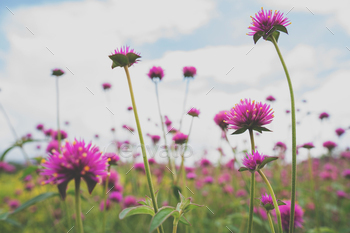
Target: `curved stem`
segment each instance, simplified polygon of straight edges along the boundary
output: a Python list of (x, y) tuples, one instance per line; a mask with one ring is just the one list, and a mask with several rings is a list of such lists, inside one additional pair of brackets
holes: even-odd
[(291, 101), (291, 107), (292, 129), (292, 183), (291, 204), (290, 220), (289, 229), (289, 233), (293, 233), (294, 231), (294, 216), (295, 212), (296, 190), (296, 138), (296, 124), (295, 107), (295, 103), (293, 89), (290, 77), (285, 63), (283, 58), (276, 41), (274, 37), (270, 36), (271, 40), (275, 47), (283, 67), (288, 83), (290, 93)]
[(81, 210), (80, 193), (80, 178), (76, 178), (78, 179), (75, 179), (75, 212), (77, 232), (79, 233), (83, 233), (83, 226), (81, 216)]
[(189, 85), (189, 78), (185, 78), (187, 79), (186, 86), (185, 96), (184, 101), (182, 115), (180, 121), (179, 131), (181, 131), (181, 129), (183, 117), (185, 113), (186, 109), (186, 105), (188, 93)]
[(271, 185), (270, 184), (267, 178), (261, 169), (257, 171), (258, 172), (264, 181), (268, 188), (270, 194), (272, 198), (276, 214), (278, 224), (278, 228), (280, 233), (283, 233), (283, 231), (281, 217), (280, 211), (278, 205), (277, 200)]
[[(156, 200), (155, 194), (152, 181), (151, 173), (149, 165), (147, 158), (145, 145), (142, 133), (136, 106), (133, 90), (130, 76), (128, 68), (128, 66), (124, 66), (124, 69), (126, 74), (129, 87), (130, 94), (132, 102), (135, 119), (138, 131), (140, 143), (141, 143), (141, 147), (144, 165), (145, 165), (145, 170), (149, 188), (151, 195), (153, 206), (155, 213), (159, 212), (158, 211), (158, 206)], [(164, 233), (163, 227), (161, 226), (160, 228), (162, 233)]]
[(271, 231), (271, 233), (275, 233), (274, 227), (271, 216), (270, 212), (267, 212), (268, 220)]
[(60, 154), (61, 151), (61, 133), (60, 128), (59, 111), (59, 84), (58, 79), (60, 78), (56, 77), (56, 88), (57, 104), (57, 129), (58, 145), (58, 150)]
[[(252, 232), (253, 214), (254, 203), (255, 189), (255, 172), (252, 172), (251, 175), (250, 192), (250, 202), (249, 211), (248, 228), (248, 233), (250, 233)], [(255, 150), (255, 147), (253, 131), (252, 129), (249, 129), (249, 133), (251, 142), (251, 146), (252, 154)]]
[(109, 178), (110, 174), (110, 170), (111, 166), (109, 164), (108, 169), (107, 176), (105, 181), (104, 194), (103, 192), (104, 196), (104, 201), (103, 216), (102, 229), (102, 233), (106, 232), (105, 231), (106, 221), (107, 202), (107, 197)]

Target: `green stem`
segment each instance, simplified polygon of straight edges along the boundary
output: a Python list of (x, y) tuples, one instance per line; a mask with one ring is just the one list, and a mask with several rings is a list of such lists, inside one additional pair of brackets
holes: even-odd
[[(147, 158), (145, 145), (142, 133), (136, 106), (133, 90), (130, 76), (128, 68), (128, 66), (124, 66), (124, 69), (126, 74), (129, 87), (130, 94), (132, 102), (135, 119), (138, 131), (140, 143), (141, 143), (141, 147), (144, 165), (145, 165), (145, 170), (149, 188), (149, 190), (151, 194), (152, 201), (155, 213), (159, 212), (158, 211), (158, 206), (156, 200), (155, 194), (152, 181), (151, 173), (149, 165)], [(160, 229), (162, 233), (164, 233), (163, 227), (161, 225)]]
[(57, 104), (57, 131), (58, 135), (57, 133), (58, 139), (58, 150), (60, 154), (61, 151), (61, 135), (60, 128), (59, 111), (59, 84), (58, 79), (60, 78), (56, 77), (56, 88)]
[(248, 228), (248, 233), (250, 233), (252, 232), (253, 218), (253, 209), (254, 205), (255, 187), (255, 172), (252, 172), (251, 174), (250, 191), (250, 202), (249, 211)]
[(76, 224), (77, 232), (79, 233), (83, 233), (83, 226), (81, 216), (81, 210), (80, 193), (80, 178), (76, 178), (75, 181), (75, 210)]
[(178, 222), (175, 218), (173, 224), (173, 229), (172, 233), (176, 233), (177, 231)]
[(267, 212), (268, 220), (271, 231), (271, 233), (275, 233), (274, 227), (271, 216), (270, 212)]
[(103, 192), (104, 197), (104, 201), (103, 216), (102, 229), (102, 233), (106, 232), (105, 231), (106, 221), (107, 202), (107, 197), (109, 178), (110, 174), (110, 170), (111, 166), (109, 164), (108, 169), (107, 176), (105, 181), (104, 194)]
[(295, 107), (295, 103), (293, 89), (290, 77), (285, 63), (283, 58), (276, 41), (274, 37), (270, 36), (271, 40), (275, 47), (283, 67), (288, 83), (290, 93), (291, 101), (291, 107), (292, 129), (292, 184), (291, 203), (290, 220), (289, 229), (289, 233), (293, 233), (294, 231), (294, 216), (295, 212), (296, 192), (296, 139), (296, 124)]
[(185, 78), (187, 79), (186, 86), (185, 96), (184, 100), (183, 109), (182, 115), (180, 121), (179, 131), (181, 131), (181, 129), (183, 117), (185, 115), (186, 107), (187, 98), (188, 94), (189, 84), (189, 78)]
[(311, 156), (310, 149), (308, 149), (308, 161), (309, 175), (310, 181), (311, 191), (313, 194), (313, 203), (315, 204), (316, 220), (316, 231), (319, 233), (320, 233), (319, 224), (319, 212), (317, 208), (318, 205), (315, 203), (317, 203), (316, 198), (317, 198), (316, 195), (314, 179), (313, 177), (312, 162)]
[(261, 169), (257, 171), (258, 172), (264, 181), (268, 188), (270, 194), (272, 198), (276, 214), (278, 225), (278, 231), (281, 233), (283, 233), (283, 231), (281, 217), (280, 211), (278, 205), (277, 200), (271, 185), (270, 184), (267, 178)]

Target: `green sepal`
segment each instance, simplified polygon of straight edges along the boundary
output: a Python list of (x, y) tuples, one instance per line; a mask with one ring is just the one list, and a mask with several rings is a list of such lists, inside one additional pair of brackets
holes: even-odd
[(258, 131), (260, 133), (262, 133), (264, 131), (272, 132), (272, 131), (264, 127), (262, 127), (256, 126), (258, 127), (254, 127), (253, 130)]
[(134, 63), (137, 62), (137, 59), (142, 57), (134, 53), (129, 53), (125, 56), (127, 56), (129, 62), (129, 66), (130, 66)]
[(288, 205), (287, 204), (280, 200), (277, 200), (278, 207), (279, 206), (284, 205)]
[(244, 167), (240, 167), (238, 171), (241, 172), (249, 170), (248, 168)]
[(181, 200), (180, 199), (179, 192), (181, 192), (182, 191), (180, 187), (176, 185), (173, 185), (172, 187), (173, 193), (179, 203)]
[(232, 133), (231, 135), (236, 134), (240, 134), (244, 133), (247, 129), (248, 128), (242, 128), (240, 129), (239, 129)]
[(273, 36), (275, 39), (277, 43), (278, 41), (278, 40), (280, 33), (279, 31), (275, 31), (265, 39), (272, 42), (272, 39), (269, 37)]
[(280, 157), (272, 156), (266, 156), (262, 162), (258, 167), (258, 170), (262, 168), (268, 163), (278, 159)]
[(109, 58), (113, 61), (112, 68), (112, 69), (119, 66), (120, 67), (128, 66), (129, 64), (128, 57), (123, 54), (113, 54), (115, 55), (110, 55)]
[(264, 33), (262, 31), (258, 31), (260, 32), (255, 33), (253, 37), (254, 43), (256, 44), (258, 40), (262, 37)]
[(189, 226), (191, 226), (191, 223), (182, 215), (179, 220), (179, 222)]
[(278, 31), (284, 32), (284, 33), (288, 34), (288, 32), (285, 26), (281, 25), (275, 25), (274, 28)]

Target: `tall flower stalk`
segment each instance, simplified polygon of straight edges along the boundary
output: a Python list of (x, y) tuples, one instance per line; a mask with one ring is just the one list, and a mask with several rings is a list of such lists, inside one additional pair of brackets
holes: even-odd
[(181, 131), (183, 117), (185, 114), (187, 99), (189, 87), (190, 78), (192, 78), (193, 79), (196, 74), (197, 71), (195, 67), (191, 66), (188, 66), (183, 68), (183, 73), (184, 77), (186, 80), (186, 87), (184, 100), (183, 107), (182, 115), (180, 121), (179, 131)]
[(107, 198), (108, 190), (107, 192), (109, 180), (110, 174), (110, 170), (111, 166), (109, 165), (108, 167), (106, 180), (105, 183), (106, 181), (104, 188), (104, 193), (103, 191), (104, 199), (103, 214), (102, 229), (102, 233), (104, 233), (105, 232), (106, 220), (107, 202)]
[(55, 76), (56, 76), (56, 92), (57, 110), (57, 133), (58, 147), (58, 151), (61, 152), (61, 133), (60, 129), (59, 106), (59, 77), (63, 75), (64, 73), (65, 72), (59, 69), (55, 69), (52, 71), (52, 75)]
[[(249, 209), (248, 228), (248, 233), (250, 233), (252, 232), (253, 214), (254, 203), (255, 191), (255, 172), (251, 172), (250, 185), (250, 204)], [(251, 144), (251, 150), (252, 154), (254, 153), (255, 149), (254, 137), (252, 129), (249, 129), (249, 132)]]
[(288, 70), (278, 46), (277, 43), (280, 33), (281, 32), (288, 33), (286, 26), (291, 24), (287, 18), (282, 13), (276, 10), (273, 14), (272, 10), (267, 11), (262, 8), (252, 19), (252, 25), (248, 28), (252, 31), (247, 34), (252, 36), (255, 43), (262, 37), (264, 39), (272, 42), (276, 50), (282, 64), (287, 80), (289, 88), (291, 101), (291, 110), (292, 132), (292, 179), (291, 186), (292, 184), (291, 201), (290, 218), (289, 233), (294, 233), (294, 217), (295, 213), (296, 191), (296, 128), (295, 105), (294, 95), (293, 90), (292, 84)]
[(81, 208), (80, 191), (80, 178), (76, 178), (75, 181), (75, 212), (76, 220), (77, 232), (79, 233), (83, 233), (83, 226), (81, 216)]
[[(123, 67), (125, 71), (128, 83), (134, 114), (140, 141), (143, 160), (145, 167), (145, 171), (153, 205), (154, 211), (156, 214), (158, 211), (158, 205), (156, 201), (156, 198), (152, 181), (151, 173), (149, 163), (147, 158), (146, 149), (143, 137), (137, 109), (133, 91), (130, 75), (128, 67), (129, 67), (135, 63), (137, 63), (137, 59), (141, 57), (139, 54), (135, 53), (133, 49), (131, 49), (127, 46), (120, 48), (120, 50), (116, 49), (114, 53), (108, 57), (113, 61), (112, 65), (112, 69), (116, 67)], [(160, 229), (160, 233), (165, 233), (161, 224)]]

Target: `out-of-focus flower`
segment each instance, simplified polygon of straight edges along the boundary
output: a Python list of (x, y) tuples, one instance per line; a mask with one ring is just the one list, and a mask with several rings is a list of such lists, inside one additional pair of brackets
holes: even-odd
[(278, 159), (278, 157), (272, 157), (261, 154), (257, 151), (256, 151), (252, 153), (254, 154), (248, 153), (246, 153), (246, 157), (242, 159), (242, 163), (244, 166), (239, 169), (239, 171), (243, 171), (248, 170), (251, 172), (254, 172), (259, 170), (265, 166), (268, 163), (274, 160)]
[(145, 172), (145, 167), (144, 163), (140, 162), (142, 163), (135, 163), (134, 166), (135, 170), (143, 172)]
[(235, 161), (236, 160), (232, 159), (228, 161), (225, 166), (229, 169), (232, 170), (234, 169), (234, 165)]
[(275, 148), (274, 149), (280, 148), (282, 152), (285, 152), (287, 149), (287, 147), (285, 143), (281, 142), (277, 142), (275, 145)]
[(167, 127), (171, 126), (172, 122), (172, 120), (171, 122), (167, 116), (164, 116), (165, 120), (165, 122), (164, 122)]
[(214, 120), (217, 125), (223, 130), (226, 130), (228, 125), (225, 121), (226, 119), (226, 115), (224, 114), (228, 111), (223, 110), (225, 111), (221, 111), (215, 115)]
[(123, 67), (127, 66), (129, 67), (137, 63), (139, 58), (141, 58), (140, 54), (135, 52), (134, 49), (130, 49), (130, 47), (128, 46), (124, 46), (119, 49), (117, 49), (108, 57), (113, 61), (112, 65), (112, 69), (116, 67)]
[(334, 142), (332, 141), (327, 141), (323, 143), (323, 147), (324, 147), (331, 151), (333, 149), (338, 145)]
[(321, 119), (321, 120), (329, 118), (329, 114), (325, 112), (323, 112), (319, 115), (319, 119)]
[[(61, 140), (66, 139), (68, 135), (67, 134), (65, 131), (61, 130), (60, 131)], [(53, 133), (52, 131), (52, 135), (51, 133), (53, 139), (56, 140), (58, 140), (58, 131), (54, 131)]]
[(102, 86), (104, 90), (109, 90), (111, 88), (111, 84), (109, 83), (103, 83)]
[(200, 165), (202, 167), (206, 167), (211, 166), (211, 164), (210, 160), (209, 160), (205, 158), (203, 158), (202, 160), (201, 158)]
[(65, 72), (62, 70), (57, 68), (52, 70), (52, 75), (57, 77), (62, 76)]
[(42, 124), (38, 124), (36, 127), (36, 129), (42, 131), (44, 129), (44, 125)]
[(183, 74), (185, 78), (192, 78), (196, 75), (196, 71), (197, 71), (195, 67), (191, 66), (186, 66), (188, 67), (183, 67)]
[[(289, 229), (290, 213), (291, 205), (291, 201), (285, 201), (283, 202), (287, 205), (283, 205), (279, 206), (279, 209), (281, 214), (282, 226), (283, 230), (287, 230), (286, 231)], [(295, 208), (294, 227), (297, 228), (301, 228), (304, 221), (303, 216), (304, 213), (301, 207), (297, 204), (295, 204)], [(275, 211), (271, 212), (275, 215)]]
[(151, 159), (148, 159), (149, 164), (152, 165), (157, 163), (155, 159), (153, 158), (149, 158)]
[(247, 192), (243, 189), (239, 189), (241, 190), (237, 190), (236, 195), (236, 197), (243, 197), (247, 196)]
[(51, 137), (50, 136), (52, 135), (53, 131), (52, 129), (46, 129), (48, 130), (44, 130), (44, 132), (45, 136)]
[(342, 153), (341, 151), (341, 156), (342, 158), (346, 158), (350, 159), (350, 151), (343, 151)]
[(350, 179), (350, 169), (345, 169), (347, 170), (344, 170), (342, 174), (343, 174), (344, 177)]
[(133, 109), (132, 105), (131, 107), (130, 105), (127, 109), (128, 111), (132, 111)]
[(197, 177), (195, 173), (193, 172), (189, 172), (191, 173), (188, 173), (186, 177), (188, 178), (186, 179), (193, 180)]
[(153, 80), (158, 79), (159, 81), (163, 79), (164, 75), (164, 71), (159, 65), (158, 67), (154, 66), (149, 70), (149, 73), (147, 74), (149, 78)]
[(304, 143), (301, 147), (308, 149), (311, 149), (315, 147), (313, 143), (311, 142), (307, 142), (309, 143)]
[(227, 194), (233, 194), (234, 190), (234, 188), (230, 185), (225, 185), (223, 188), (223, 192)]
[(123, 205), (124, 203), (124, 208), (130, 207), (134, 206), (138, 204), (136, 198), (133, 196), (127, 196), (124, 198), (124, 202)]
[(36, 186), (32, 183), (27, 183), (25, 186), (25, 190), (30, 191)]
[(339, 137), (345, 133), (345, 130), (342, 128), (337, 128), (335, 131), (336, 133)]
[(159, 135), (155, 135), (147, 134), (150, 138), (151, 136), (151, 139), (153, 143), (153, 144), (157, 144), (160, 140), (160, 136)]
[(267, 97), (266, 100), (269, 101), (274, 102), (276, 99), (271, 95)]
[(119, 180), (119, 175), (116, 171), (112, 169), (109, 174), (105, 173), (105, 174), (101, 176), (102, 182), (103, 187), (105, 187), (106, 182), (107, 178), (108, 174), (109, 175), (108, 184), (108, 188), (112, 188), (115, 187)]
[(11, 173), (15, 171), (16, 170), (15, 166), (11, 165), (6, 162), (0, 161), (0, 172), (2, 172), (2, 171), (7, 173)]
[(200, 111), (199, 110), (195, 108), (191, 108), (187, 113), (189, 115), (193, 117), (198, 117), (200, 113)]
[(100, 203), (100, 211), (103, 211), (104, 209), (109, 210), (111, 206), (111, 202), (108, 198), (106, 201), (106, 208), (103, 207), (105, 207), (104, 205), (104, 201), (103, 199)]
[(59, 148), (59, 144), (57, 140), (51, 140), (48, 145), (46, 149), (46, 152), (51, 153), (49, 154), (53, 154), (56, 150), (57, 152)]
[(336, 193), (338, 198), (342, 199), (349, 198), (347, 193), (341, 190), (338, 190)]
[(119, 203), (121, 203), (123, 199), (123, 197), (122, 193), (115, 191), (113, 192), (111, 192), (110, 196), (109, 194), (109, 199), (112, 201)]
[(32, 180), (32, 175), (26, 175), (28, 176), (24, 177), (23, 181), (26, 182), (28, 182)]
[(186, 135), (180, 132), (178, 132), (173, 136), (172, 140), (174, 140), (176, 144), (183, 144), (187, 141), (188, 137), (188, 135)]
[(211, 176), (207, 176), (204, 178), (204, 182), (207, 184), (212, 184), (214, 182), (214, 178)]
[(16, 209), (21, 205), (19, 201), (14, 199), (15, 200), (12, 200), (8, 201), (8, 205), (12, 211)]
[(120, 159), (118, 155), (115, 153), (106, 153), (102, 156), (106, 158), (109, 165), (117, 165), (117, 163)]
[(135, 130), (133, 127), (125, 125), (121, 126), (125, 129), (130, 130), (128, 131), (134, 132)]

